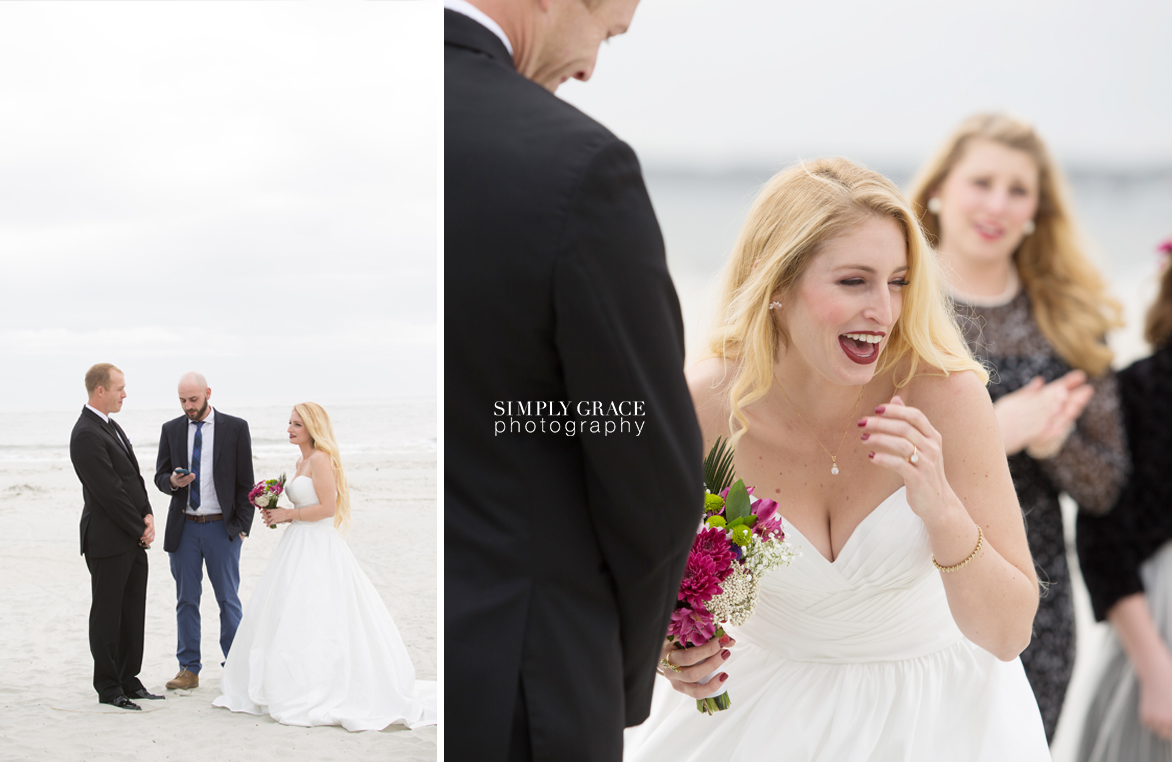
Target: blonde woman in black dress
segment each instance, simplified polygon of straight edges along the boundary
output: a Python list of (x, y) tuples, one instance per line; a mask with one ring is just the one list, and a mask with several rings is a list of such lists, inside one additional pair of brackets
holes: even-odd
[(1073, 608), (1059, 496), (1065, 491), (1085, 514), (1103, 514), (1111, 509), (1126, 474), (1127, 460), (1110, 349), (1103, 342), (1107, 331), (1118, 325), (1118, 307), (1107, 295), (1078, 238), (1060, 171), (1040, 137), (1028, 124), (1003, 114), (984, 114), (966, 120), (931, 159), (912, 186), (911, 199), (923, 211), (922, 223), (934, 242), (972, 351), (991, 371), (990, 391), (1044, 593), (1035, 619), (1033, 643), (1020, 655), (1042, 712), (1048, 739), (1053, 738), (1074, 663), (1075, 639)]

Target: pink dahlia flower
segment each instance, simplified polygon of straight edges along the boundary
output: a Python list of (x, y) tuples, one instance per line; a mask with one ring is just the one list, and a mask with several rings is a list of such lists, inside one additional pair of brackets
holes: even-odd
[(688, 557), (678, 596), (679, 600), (684, 600), (694, 607), (698, 606), (702, 607), (705, 602), (722, 591), (719, 585), (720, 577), (712, 558), (704, 554), (691, 551)]
[(726, 529), (711, 526), (698, 533), (694, 541), (692, 552), (707, 556), (712, 560), (718, 581), (722, 581), (727, 575), (735, 558)]

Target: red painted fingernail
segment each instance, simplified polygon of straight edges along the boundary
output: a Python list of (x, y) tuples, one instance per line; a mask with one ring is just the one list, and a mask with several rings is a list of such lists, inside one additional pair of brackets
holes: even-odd
[(868, 455), (869, 458), (873, 459), (875, 455), (875, 453), (874, 452), (870, 452)]
[(866, 418), (865, 418), (858, 420), (857, 424), (860, 428), (866, 426), (867, 422)]
[(877, 414), (883, 414), (885, 411), (885, 406), (879, 406), (875, 408), (876, 415)]
[(867, 440), (869, 437), (869, 433), (863, 433), (861, 436), (861, 440)]
[(722, 651), (722, 659), (728, 659), (730, 655), (730, 651), (726, 649)]
[(728, 676), (727, 673), (722, 673), (719, 678), (721, 683), (722, 683), (727, 680)]

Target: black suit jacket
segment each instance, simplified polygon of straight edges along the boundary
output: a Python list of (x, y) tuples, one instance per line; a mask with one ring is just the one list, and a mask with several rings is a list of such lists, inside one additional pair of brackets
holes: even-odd
[[(237, 540), (239, 533), (249, 533), (256, 509), (248, 502), (248, 493), (255, 484), (254, 479), (250, 434), (247, 422), (215, 409), (215, 431), (211, 464), (216, 492), (223, 514), (222, 526), (231, 540)], [(175, 468), (190, 468), (187, 438), (189, 425), (187, 416), (181, 416), (165, 423), (162, 428), (154, 480), (160, 491), (171, 496), (164, 539), (164, 551), (171, 552), (177, 551), (186, 522), (185, 513), (190, 487), (185, 487), (172, 491), (170, 476)]]
[[(662, 238), (632, 149), (596, 122), (516, 72), (506, 49), (492, 33), (464, 16), (445, 10), (445, 600), (446, 718), (462, 732), (448, 738), (451, 759), (504, 760), (519, 687), (523, 690), (535, 760), (620, 759), (623, 726), (641, 723), (648, 715), (655, 668), (688, 551), (702, 511), (702, 441), (683, 373), (683, 329), (678, 301), (667, 270)], [(642, 434), (496, 433), (497, 412), (513, 401), (643, 401)]]
[(127, 437), (125, 448), (119, 440), (112, 423), (108, 424), (86, 406), (71, 432), (70, 447), (71, 462), (82, 485), (84, 502), (80, 525), (80, 552), (92, 558), (105, 558), (137, 549), (145, 528), (144, 517), (152, 511), (136, 457)]

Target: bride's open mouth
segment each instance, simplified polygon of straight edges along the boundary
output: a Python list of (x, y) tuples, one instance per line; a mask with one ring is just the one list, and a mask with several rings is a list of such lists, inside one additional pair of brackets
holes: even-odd
[(876, 332), (858, 332), (839, 335), (839, 343), (847, 357), (858, 364), (869, 364), (875, 362), (880, 354), (879, 345), (886, 334)]

